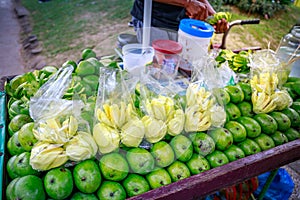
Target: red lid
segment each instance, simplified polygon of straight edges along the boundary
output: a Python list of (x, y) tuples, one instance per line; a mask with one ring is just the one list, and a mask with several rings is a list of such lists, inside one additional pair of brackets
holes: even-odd
[(156, 40), (152, 42), (152, 47), (156, 50), (163, 53), (170, 54), (178, 54), (182, 52), (182, 45), (176, 42), (177, 41), (167, 40)]

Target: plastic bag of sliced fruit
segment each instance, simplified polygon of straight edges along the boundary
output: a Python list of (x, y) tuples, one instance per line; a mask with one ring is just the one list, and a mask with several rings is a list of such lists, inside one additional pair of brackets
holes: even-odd
[(129, 147), (138, 147), (144, 137), (144, 126), (141, 120), (134, 104), (134, 93), (137, 82), (137, 79), (133, 77), (128, 73), (120, 69), (103, 67), (100, 71), (98, 94), (97, 97), (95, 111), (93, 132), (93, 136), (98, 145), (100, 154), (106, 154), (114, 151), (120, 148), (121, 144)]
[(80, 117), (81, 111), (84, 105), (82, 101), (77, 99), (63, 99), (67, 89), (70, 87), (72, 80), (73, 66), (69, 65), (61, 68), (42, 86), (30, 100), (29, 106), (30, 115), (34, 122), (24, 125), (19, 132), (24, 137), (30, 138), (31, 140), (32, 145), (28, 147), (27, 151), (31, 151), (30, 160), (30, 164), (34, 170), (40, 171), (44, 171), (64, 165), (68, 161), (79, 161), (94, 157), (97, 151), (97, 147), (89, 130), (90, 129), (88, 123)]
[(276, 110), (279, 111), (289, 107), (292, 103), (292, 99), (289, 94), (282, 86), (287, 81), (290, 70), (286, 65), (284, 65), (272, 50), (267, 49), (255, 52), (250, 59), (251, 72), (251, 78), (250, 82), (253, 92), (252, 94), (253, 110), (256, 114), (261, 113), (269, 113)]

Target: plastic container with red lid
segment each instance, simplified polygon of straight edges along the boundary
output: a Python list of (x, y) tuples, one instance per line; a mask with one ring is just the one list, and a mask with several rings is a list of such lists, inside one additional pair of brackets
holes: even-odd
[(154, 60), (153, 62), (153, 66), (162, 72), (161, 74), (162, 74), (160, 78), (175, 78), (177, 75), (179, 65), (180, 61), (180, 54), (182, 51), (182, 45), (175, 41), (169, 40), (156, 40), (152, 42), (152, 47), (154, 48), (155, 52)]

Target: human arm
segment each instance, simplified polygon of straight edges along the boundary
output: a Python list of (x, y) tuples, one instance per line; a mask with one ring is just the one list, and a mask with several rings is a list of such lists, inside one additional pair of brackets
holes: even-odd
[(191, 18), (200, 20), (205, 21), (206, 19), (209, 15), (208, 10), (205, 4), (197, 0), (154, 0), (154, 1), (171, 5), (179, 6), (185, 8), (186, 12), (186, 15), (190, 17)]
[(197, 0), (205, 4), (207, 8), (208, 11), (208, 15), (211, 16), (215, 14), (216, 12), (209, 2), (206, 0)]
[[(218, 33), (222, 33), (226, 32), (229, 28), (229, 23), (225, 20), (227, 19), (220, 19), (222, 20), (217, 20), (219, 21), (215, 24), (213, 26), (217, 34)], [(211, 16), (213, 16), (216, 12), (209, 2), (206, 0), (198, 0), (200, 1), (206, 5), (208, 11), (208, 15)]]
[[(178, 6), (185, 8), (186, 12), (186, 15), (190, 18), (200, 20), (205, 22), (208, 17), (209, 16), (213, 16), (216, 12), (209, 2), (207, 1), (209, 0), (152, 0), (154, 1), (166, 4)], [(224, 19), (222, 19), (212, 26), (214, 27), (217, 33), (224, 33), (229, 27), (229, 23)]]

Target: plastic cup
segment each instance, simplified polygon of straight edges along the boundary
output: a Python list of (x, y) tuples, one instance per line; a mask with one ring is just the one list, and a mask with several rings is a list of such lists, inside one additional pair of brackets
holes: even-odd
[(124, 46), (123, 46), (122, 50), (123, 58), (123, 62), (124, 70), (126, 70), (130, 73), (134, 75), (139, 75), (145, 70), (145, 66), (150, 63), (152, 63), (154, 54), (154, 49), (150, 46), (143, 47), (143, 46), (144, 45), (136, 43), (138, 44), (128, 44)]

